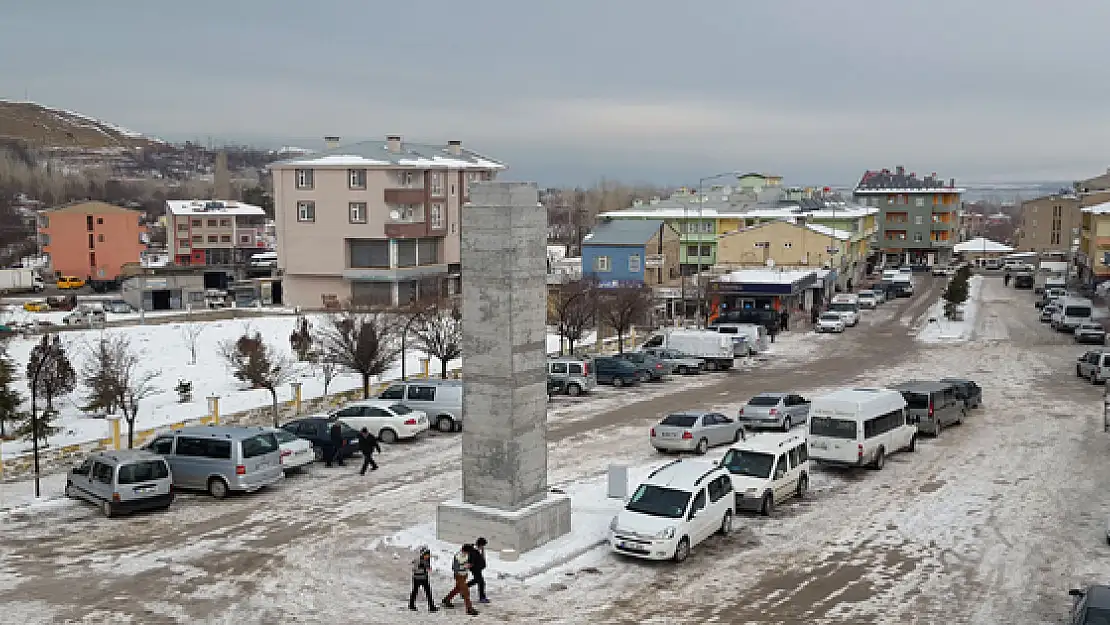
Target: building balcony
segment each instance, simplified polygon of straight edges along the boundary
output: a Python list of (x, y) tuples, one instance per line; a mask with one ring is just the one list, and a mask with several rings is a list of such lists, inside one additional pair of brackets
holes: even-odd
[(407, 188), (403, 187), (389, 188), (384, 189), (384, 199), (385, 203), (395, 205), (423, 205), (426, 200), (426, 192), (422, 186), (418, 188)]
[(423, 277), (443, 275), (448, 275), (448, 265), (440, 263), (405, 267), (377, 268), (344, 268), (341, 274), (344, 279), (355, 281), (390, 282), (417, 279)]
[(389, 206), (387, 218), (384, 225), (385, 236), (392, 238), (412, 238), (428, 236), (430, 230), (423, 204), (407, 205)]

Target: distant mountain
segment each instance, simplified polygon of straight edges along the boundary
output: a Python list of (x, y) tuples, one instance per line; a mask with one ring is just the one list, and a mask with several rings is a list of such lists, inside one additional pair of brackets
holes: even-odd
[(20, 102), (0, 100), (0, 139), (21, 141), (38, 148), (115, 149), (141, 149), (165, 146), (165, 142), (122, 127), (75, 112), (53, 108), (31, 102)]

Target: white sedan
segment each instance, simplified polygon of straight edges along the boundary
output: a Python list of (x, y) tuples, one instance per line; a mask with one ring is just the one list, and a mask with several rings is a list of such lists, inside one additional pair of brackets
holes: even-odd
[(412, 439), (429, 430), (429, 421), (425, 411), (413, 410), (392, 400), (360, 400), (329, 413), (329, 417), (335, 418), (356, 430), (360, 430), (365, 427), (383, 443), (393, 443), (401, 439)]
[(821, 313), (818, 319), (817, 323), (815, 327), (815, 332), (821, 333), (828, 332), (843, 333), (846, 328), (845, 322), (843, 317), (840, 313), (832, 312)]
[(283, 470), (287, 472), (299, 470), (315, 461), (312, 443), (308, 440), (302, 439), (283, 429), (274, 429), (273, 431), (278, 441), (281, 455), (280, 459)]

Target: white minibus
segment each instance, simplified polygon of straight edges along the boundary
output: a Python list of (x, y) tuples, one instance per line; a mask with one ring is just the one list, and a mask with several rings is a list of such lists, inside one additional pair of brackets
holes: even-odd
[(846, 466), (869, 466), (875, 469), (882, 469), (889, 454), (899, 451), (914, 451), (917, 437), (917, 426), (907, 421), (906, 401), (900, 392), (889, 389), (860, 388), (839, 390), (812, 400), (808, 425), (808, 438), (811, 460), (826, 464)]

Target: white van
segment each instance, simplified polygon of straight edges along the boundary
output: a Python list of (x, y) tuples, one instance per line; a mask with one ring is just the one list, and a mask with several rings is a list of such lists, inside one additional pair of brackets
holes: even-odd
[(761, 353), (767, 350), (769, 346), (769, 340), (766, 327), (757, 324), (724, 323), (712, 325), (709, 329), (714, 329), (720, 333), (743, 337), (747, 353), (736, 353), (737, 357), (744, 357), (756, 353)]
[(883, 468), (887, 454), (903, 450), (914, 452), (917, 436), (917, 427), (907, 421), (907, 403), (900, 392), (889, 389), (862, 388), (840, 390), (812, 400), (808, 428), (809, 459), (820, 463), (845, 466), (869, 466), (877, 470)]
[(860, 310), (859, 297), (854, 294), (842, 294), (834, 296), (828, 307), (828, 312), (835, 312), (841, 315), (844, 321), (845, 325), (851, 327), (859, 324)]
[(1057, 301), (1058, 311), (1052, 315), (1051, 326), (1058, 331), (1073, 332), (1082, 323), (1091, 321), (1093, 317), (1093, 304), (1089, 298), (1065, 297)]
[(751, 436), (746, 440), (732, 445), (721, 461), (721, 465), (731, 473), (737, 509), (756, 511), (765, 516), (771, 516), (776, 505), (792, 497), (803, 498), (808, 490), (809, 461), (806, 439), (801, 434), (762, 434)]

